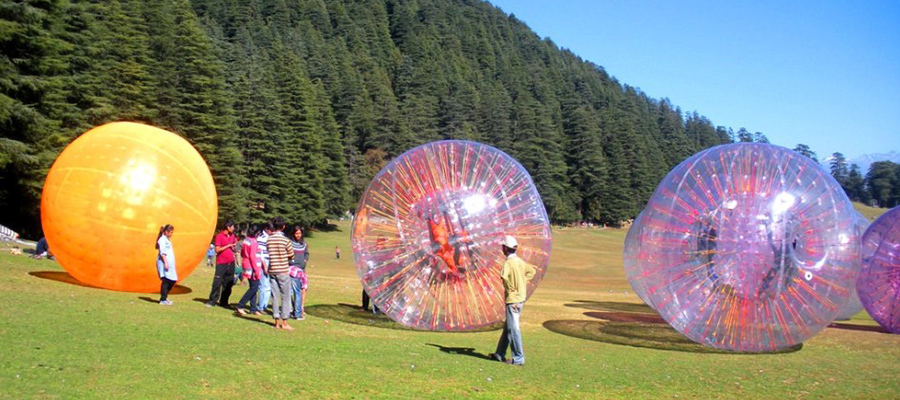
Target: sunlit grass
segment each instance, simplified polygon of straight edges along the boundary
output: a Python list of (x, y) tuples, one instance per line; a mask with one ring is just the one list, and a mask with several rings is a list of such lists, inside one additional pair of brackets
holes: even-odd
[[(864, 312), (837, 328), (829, 328), (800, 347), (780, 354), (747, 355), (716, 352), (691, 342), (667, 326), (632, 293), (622, 270), (621, 251), (625, 230), (572, 228), (554, 231), (554, 250), (547, 276), (524, 310), (522, 325), (527, 357), (526, 367), (511, 367), (485, 359), (494, 349), (499, 332), (435, 333), (407, 330), (381, 316), (372, 316), (352, 307), (360, 303), (361, 290), (350, 254), (348, 225), (345, 221), (333, 232), (314, 232), (311, 238), (309, 318), (291, 323), (298, 329), (293, 332), (276, 331), (267, 317), (240, 318), (221, 308), (207, 308), (198, 300), (207, 297), (213, 270), (203, 265), (182, 284), (186, 289), (170, 298), (176, 303), (170, 308), (155, 304), (156, 295), (113, 292), (63, 282), (64, 273), (55, 262), (0, 254), (0, 269), (5, 272), (0, 291), (5, 307), (0, 308), (0, 398), (225, 398), (447, 398), (460, 396), (483, 398), (888, 398), (899, 396), (900, 336), (881, 333)], [(334, 246), (342, 247), (342, 259), (335, 259)], [(243, 293), (244, 287), (236, 287), (233, 302)]]

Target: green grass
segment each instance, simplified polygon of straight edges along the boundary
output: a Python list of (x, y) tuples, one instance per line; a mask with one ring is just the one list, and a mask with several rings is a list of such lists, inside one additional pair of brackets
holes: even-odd
[[(362, 313), (351, 306), (359, 303), (360, 287), (352, 264), (346, 223), (336, 232), (317, 232), (309, 240), (311, 248), (309, 319), (293, 323), (295, 332), (275, 331), (267, 318), (240, 318), (221, 308), (208, 309), (197, 299), (207, 296), (213, 269), (202, 266), (183, 283), (182, 293), (171, 296), (176, 305), (166, 308), (153, 302), (157, 295), (114, 292), (65, 283), (66, 276), (55, 262), (0, 254), (0, 298), (5, 304), (0, 310), (0, 398), (178, 398), (451, 398), (455, 397), (492, 398), (892, 398), (900, 397), (900, 336), (880, 333), (864, 312), (837, 328), (829, 328), (800, 347), (778, 354), (729, 354), (708, 349), (689, 341), (663, 323), (631, 292), (620, 263), (624, 230), (567, 229), (555, 231), (553, 257), (546, 277), (524, 311), (522, 325), (527, 357), (526, 367), (511, 367), (484, 359), (494, 348), (499, 332), (437, 333), (407, 330), (388, 320)], [(333, 258), (336, 244), (344, 250), (341, 260)], [(238, 287), (233, 299), (244, 292)]]
[(877, 218), (889, 210), (888, 208), (871, 207), (862, 203), (853, 202), (853, 205), (855, 209), (866, 217), (871, 222), (875, 221)]

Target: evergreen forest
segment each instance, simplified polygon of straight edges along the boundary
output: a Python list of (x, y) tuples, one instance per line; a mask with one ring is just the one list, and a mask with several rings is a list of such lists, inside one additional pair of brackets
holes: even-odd
[(716, 126), (698, 112), (686, 112), (666, 99), (655, 99), (611, 76), (604, 69), (535, 34), (525, 23), (481, 0), (4, 0), (0, 1), (0, 205), (9, 226), (29, 236), (40, 236), (39, 199), (45, 175), (58, 153), (79, 134), (106, 122), (125, 120), (142, 122), (173, 131), (188, 139), (206, 159), (217, 184), (221, 219), (260, 221), (278, 215), (294, 223), (312, 226), (350, 211), (374, 174), (394, 157), (419, 144), (442, 139), (468, 139), (492, 145), (514, 156), (531, 173), (554, 223), (589, 221), (616, 226), (637, 215), (664, 174), (691, 154), (708, 147), (733, 141), (766, 141), (764, 134)]

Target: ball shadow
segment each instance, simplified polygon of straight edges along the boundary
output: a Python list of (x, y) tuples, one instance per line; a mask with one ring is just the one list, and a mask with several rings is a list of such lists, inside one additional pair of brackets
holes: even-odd
[(634, 322), (658, 324), (667, 324), (667, 322), (661, 317), (655, 314), (630, 313), (622, 312), (612, 312), (590, 311), (582, 314), (589, 317), (606, 320), (614, 322)]
[(306, 306), (304, 311), (310, 315), (325, 319), (335, 320), (352, 324), (366, 326), (389, 329), (402, 330), (414, 330), (392, 320), (384, 314), (373, 314), (372, 312), (366, 311), (357, 306), (341, 303), (336, 304), (325, 304)]
[(845, 330), (864, 331), (890, 334), (892, 333), (880, 326), (850, 324), (846, 323), (833, 322), (832, 324), (828, 325), (828, 328), (832, 328)]
[[(75, 285), (85, 287), (106, 290), (110, 290), (108, 289), (102, 288), (84, 283), (76, 279), (67, 273), (60, 271), (33, 271), (28, 273), (30, 275), (39, 278)], [(192, 289), (185, 286), (176, 284), (170, 291), (169, 294), (175, 295), (192, 293)]]
[(611, 302), (605, 301), (575, 300), (574, 303), (569, 303), (565, 304), (566, 307), (581, 308), (590, 310), (609, 311), (616, 311), (638, 313), (643, 313), (656, 314), (656, 311), (647, 305), (639, 303)]
[(802, 349), (803, 345), (799, 344), (783, 350), (763, 353), (729, 351), (708, 347), (692, 341), (666, 324), (626, 321), (553, 320), (552, 320), (544, 322), (543, 326), (550, 331), (572, 337), (612, 344), (662, 350), (698, 353), (727, 354), (759, 354), (790, 353)]
[[(305, 307), (306, 313), (316, 317), (344, 322), (357, 325), (388, 329), (414, 331), (424, 331), (402, 325), (392, 320), (386, 315), (381, 313), (377, 314), (364, 310), (359, 306), (343, 303), (336, 304), (325, 304), (313, 305)], [(490, 326), (478, 329), (459, 332), (446, 332), (449, 333), (464, 333), (485, 332), (499, 329), (503, 327), (502, 322)]]

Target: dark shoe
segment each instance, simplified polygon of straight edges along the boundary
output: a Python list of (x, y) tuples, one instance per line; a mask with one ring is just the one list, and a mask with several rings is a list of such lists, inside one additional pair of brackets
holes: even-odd
[(500, 362), (504, 362), (506, 361), (505, 357), (495, 353), (491, 353), (487, 356), (493, 360)]

